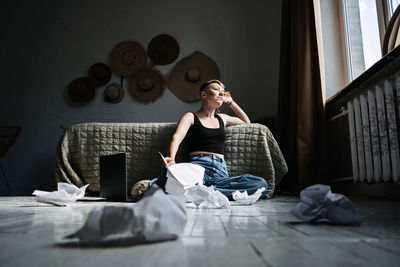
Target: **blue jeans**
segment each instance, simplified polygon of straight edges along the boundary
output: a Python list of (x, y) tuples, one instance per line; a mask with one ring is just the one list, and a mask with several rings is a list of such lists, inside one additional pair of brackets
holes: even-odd
[[(203, 184), (207, 186), (212, 186), (230, 199), (232, 199), (232, 193), (237, 190), (241, 192), (246, 191), (250, 195), (256, 192), (259, 188), (263, 187), (268, 188), (268, 184), (263, 178), (247, 174), (233, 177), (229, 177), (226, 167), (226, 162), (221, 158), (215, 155), (201, 154), (190, 157), (189, 163), (199, 165), (205, 168), (205, 171), (203, 180)], [(155, 183), (165, 190), (165, 184), (167, 179), (166, 175), (167, 171), (164, 167), (159, 177), (150, 181), (149, 186)], [(262, 197), (266, 194), (266, 190), (262, 193)]]

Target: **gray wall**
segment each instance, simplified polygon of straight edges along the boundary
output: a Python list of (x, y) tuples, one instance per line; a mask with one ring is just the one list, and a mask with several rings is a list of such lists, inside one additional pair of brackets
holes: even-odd
[[(180, 44), (181, 52), (177, 61), (194, 51), (199, 50), (213, 58), (221, 69), (221, 77), (237, 102), (245, 109), (251, 120), (276, 116), (279, 61), (280, 23), (281, 1), (245, 0), (213, 0), (191, 1), (186, 0), (118, 1), (99, 0), (95, 1), (27, 1), (7, 1), (1, 8), (2, 39), (0, 43), (2, 84), (0, 94), (0, 125), (22, 125), (22, 132), (17, 141), (2, 160), (3, 165), (14, 193), (31, 193), (33, 189), (48, 189), (52, 186), (56, 144), (62, 132), (59, 125), (69, 126), (81, 122), (158, 122), (177, 121), (185, 111), (195, 111), (199, 106), (199, 102), (188, 104), (179, 100), (168, 90), (153, 104), (145, 105), (135, 102), (128, 92), (122, 102), (116, 105), (105, 103), (102, 99), (103, 88), (97, 89), (95, 99), (86, 106), (76, 107), (69, 105), (64, 96), (66, 88), (72, 79), (85, 75), (89, 67), (96, 62), (108, 62), (109, 53), (116, 44), (125, 40), (135, 40), (146, 46), (153, 37), (162, 33), (168, 33), (175, 37)], [(159, 69), (166, 75), (174, 63)], [(120, 81), (115, 74), (112, 81)], [(5, 192), (2, 185), (0, 192)]]

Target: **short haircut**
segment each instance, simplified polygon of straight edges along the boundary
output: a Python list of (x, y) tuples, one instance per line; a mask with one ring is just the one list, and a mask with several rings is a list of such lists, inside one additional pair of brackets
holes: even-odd
[(205, 91), (208, 87), (210, 84), (215, 83), (219, 84), (222, 88), (225, 88), (224, 84), (219, 80), (215, 79), (211, 80), (209, 80), (203, 83), (200, 87), (200, 92)]

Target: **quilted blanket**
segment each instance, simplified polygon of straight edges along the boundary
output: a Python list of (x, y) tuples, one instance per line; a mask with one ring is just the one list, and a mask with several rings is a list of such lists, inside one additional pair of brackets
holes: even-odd
[[(138, 181), (144, 179), (151, 179), (157, 177), (162, 169), (159, 152), (167, 155), (170, 141), (176, 127), (177, 123), (84, 123), (71, 126), (60, 139), (57, 149), (55, 172), (56, 182), (65, 182), (81, 186), (88, 183), (87, 191), (94, 192), (99, 192), (99, 156), (125, 152), (127, 156), (127, 166), (128, 188)], [(275, 139), (267, 127), (256, 123), (228, 127), (226, 131), (225, 151), (224, 155), (230, 177), (248, 173), (262, 177), (268, 182), (267, 198), (271, 198), (276, 186), (287, 172), (287, 165)], [(180, 147), (176, 159), (177, 163), (187, 161), (187, 147), (184, 141)]]

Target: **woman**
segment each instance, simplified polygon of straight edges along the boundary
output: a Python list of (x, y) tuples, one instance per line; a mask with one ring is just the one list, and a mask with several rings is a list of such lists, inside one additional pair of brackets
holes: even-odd
[[(178, 124), (169, 147), (169, 156), (165, 158), (168, 166), (175, 164), (175, 157), (182, 141), (186, 138), (190, 153), (190, 163), (196, 164), (205, 168), (205, 172), (203, 180), (203, 184), (207, 186), (213, 185), (215, 190), (218, 190), (230, 199), (232, 199), (232, 193), (237, 190), (243, 192), (245, 189), (249, 195), (254, 193), (257, 189), (263, 187), (267, 189), (267, 182), (262, 178), (247, 174), (234, 177), (229, 177), (223, 155), (224, 149), (225, 131), (225, 127), (228, 126), (250, 123), (249, 119), (245, 113), (233, 100), (229, 92), (225, 91), (224, 84), (218, 80), (211, 80), (204, 83), (200, 88), (200, 92), (202, 104), (200, 110), (194, 113), (188, 112), (181, 118)], [(149, 186), (154, 183), (158, 185), (162, 188), (165, 188), (166, 179), (166, 168), (164, 168), (160, 176), (150, 181)], [(237, 117), (233, 117), (225, 114), (216, 114), (216, 109), (222, 106), (223, 103), (228, 104)], [(265, 189), (263, 196), (267, 193)]]

